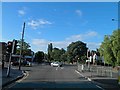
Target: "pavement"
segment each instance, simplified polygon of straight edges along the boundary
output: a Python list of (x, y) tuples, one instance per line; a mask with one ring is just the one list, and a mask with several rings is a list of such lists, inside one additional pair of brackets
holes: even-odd
[(4, 69), (0, 69), (0, 75), (1, 73), (0, 77), (1, 75), (0, 80), (1, 81), (2, 81), (0, 85), (1, 88), (3, 88), (8, 85), (19, 79), (20, 79), (24, 76), (24, 72), (22, 70), (18, 70), (18, 68), (11, 68), (10, 72), (10, 76), (8, 78), (7, 75), (7, 67), (4, 67)]
[(94, 83), (95, 83), (100, 86), (105, 90), (120, 90), (120, 85), (118, 83), (118, 78), (114, 78), (105, 76), (94, 76), (97, 74), (95, 73), (92, 72), (92, 73), (88, 71), (84, 71), (84, 72), (76, 70), (75, 70), (77, 73), (86, 78), (90, 81)]

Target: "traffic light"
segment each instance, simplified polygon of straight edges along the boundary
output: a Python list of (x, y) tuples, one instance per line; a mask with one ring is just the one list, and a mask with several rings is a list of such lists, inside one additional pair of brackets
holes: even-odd
[(11, 53), (12, 52), (12, 48), (13, 42), (9, 41), (8, 40), (7, 47), (7, 51), (6, 49), (7, 53)]
[(17, 43), (18, 43), (17, 40), (13, 40), (14, 46), (13, 54), (16, 54), (17, 46), (18, 46)]

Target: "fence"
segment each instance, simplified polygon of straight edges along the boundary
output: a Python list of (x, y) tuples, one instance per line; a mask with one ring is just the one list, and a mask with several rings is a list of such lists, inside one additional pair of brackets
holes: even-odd
[[(78, 65), (78, 71), (89, 72), (91, 73), (91, 77), (94, 76), (100, 76), (105, 77), (118, 78), (118, 72), (114, 72), (112, 67), (103, 66), (93, 65), (87, 66), (89, 65), (83, 64), (85, 65), (79, 64)], [(84, 66), (84, 67), (83, 68), (83, 66)]]

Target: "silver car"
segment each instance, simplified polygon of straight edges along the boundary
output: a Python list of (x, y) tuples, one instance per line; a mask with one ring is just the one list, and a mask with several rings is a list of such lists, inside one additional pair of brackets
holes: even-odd
[(62, 65), (62, 63), (60, 62), (53, 62), (52, 61), (51, 66), (56, 67), (61, 67)]

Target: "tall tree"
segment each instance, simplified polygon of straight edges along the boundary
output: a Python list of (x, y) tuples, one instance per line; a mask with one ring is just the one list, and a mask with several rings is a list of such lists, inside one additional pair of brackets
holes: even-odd
[(112, 32), (114, 33), (111, 35), (111, 46), (113, 53), (114, 56), (116, 60), (116, 65), (120, 65), (120, 30), (116, 30)]
[(35, 53), (35, 60), (36, 62), (41, 63), (43, 61), (44, 57), (44, 52), (43, 51), (39, 51)]
[(70, 44), (69, 45), (67, 48), (68, 57), (68, 61), (72, 62), (75, 61), (80, 61), (84, 60), (85, 62), (87, 50), (86, 44), (81, 41), (75, 41), (77, 42), (73, 42)]
[(62, 51), (58, 48), (54, 48), (51, 56), (52, 56), (53, 60), (57, 61), (61, 61), (61, 59)]
[(104, 57), (105, 62), (114, 66), (116, 65), (120, 65), (120, 30), (116, 30), (112, 32), (114, 33), (111, 35), (105, 35), (104, 40), (101, 45), (99, 49), (100, 53), (101, 56), (105, 56)]
[(115, 65), (115, 62), (112, 60), (115, 60), (114, 57), (111, 47), (111, 42), (109, 34), (108, 36), (107, 34), (104, 38), (104, 43), (103, 41), (101, 47), (104, 47), (102, 48), (103, 52), (102, 52), (106, 63), (108, 64), (112, 64)]
[(67, 55), (65, 49), (62, 48), (61, 50), (61, 54), (60, 58), (62, 62), (68, 61), (67, 60)]

